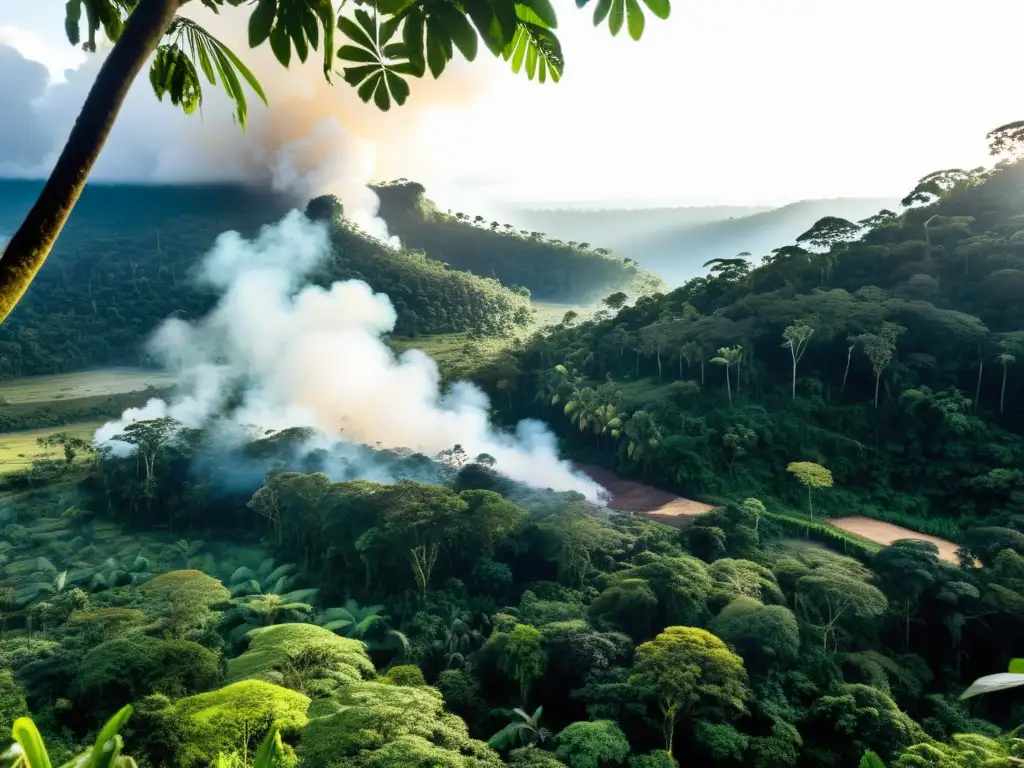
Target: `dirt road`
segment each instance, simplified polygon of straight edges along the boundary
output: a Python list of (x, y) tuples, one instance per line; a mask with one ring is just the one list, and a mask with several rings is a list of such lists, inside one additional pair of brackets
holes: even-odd
[(680, 497), (650, 486), (621, 478), (606, 470), (589, 465), (576, 464), (575, 468), (583, 472), (605, 488), (610, 494), (608, 508), (618, 511), (629, 511), (644, 517), (681, 528), (690, 525), (694, 517), (712, 510), (713, 506)]
[(849, 516), (826, 521), (839, 528), (880, 544), (887, 545), (899, 539), (916, 539), (931, 542), (938, 546), (940, 559), (955, 564), (959, 562), (955, 554), (957, 546), (954, 542), (925, 534), (918, 533), (904, 527), (876, 520), (862, 516)]
[[(609, 471), (591, 465), (575, 464), (575, 468), (589, 476), (609, 492), (608, 508), (618, 511), (629, 511), (644, 517), (681, 528), (689, 526), (695, 517), (713, 510), (713, 506), (684, 498), (651, 486), (621, 478)], [(940, 559), (954, 564), (959, 563), (955, 553), (958, 546), (952, 541), (916, 532), (898, 525), (876, 520), (863, 516), (849, 516), (826, 520), (831, 524), (841, 529), (886, 546), (899, 539), (917, 539), (932, 542), (938, 547)]]

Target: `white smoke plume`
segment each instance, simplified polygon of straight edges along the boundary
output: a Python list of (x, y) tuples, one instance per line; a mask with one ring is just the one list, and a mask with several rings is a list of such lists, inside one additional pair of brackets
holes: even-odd
[(127, 410), (119, 421), (107, 423), (96, 432), (95, 441), (122, 452), (131, 448), (115, 439), (131, 421), (170, 416), (193, 428), (210, 424), (224, 414), (229, 395), (244, 391), (241, 404), (226, 416), (233, 425), (254, 424), (269, 430), (308, 425), (335, 439), (387, 448), (409, 448), (432, 456), (459, 443), (470, 456), (485, 452), (496, 458), (496, 469), (513, 479), (535, 487), (577, 491), (598, 502), (602, 489), (558, 457), (555, 438), (540, 421), (521, 421), (514, 434), (500, 432), (490, 425), (488, 397), (475, 386), (462, 381), (443, 393), (437, 366), (425, 353), (414, 349), (396, 357), (381, 338), (392, 329), (397, 315), (389, 299), (361, 281), (336, 282), (326, 289), (302, 283), (331, 250), (326, 227), (294, 211), (249, 242), (233, 231), (220, 236), (201, 267), (201, 280), (223, 292), (215, 309), (194, 324), (174, 317), (164, 322), (151, 339), (151, 353), (178, 376), (181, 395), (169, 402), (153, 399), (144, 408)]
[[(339, 196), (348, 217), (371, 235), (388, 242), (387, 227), (377, 215), (379, 200), (366, 184), (396, 177), (418, 178), (434, 170), (431, 154), (424, 151), (420, 130), (423, 117), (432, 111), (466, 104), (485, 93), (493, 72), (455, 60), (440, 81), (429, 77), (417, 82), (412, 96), (402, 108), (385, 113), (361, 101), (354, 90), (335, 72), (329, 85), (322, 76), (322, 56), (312, 53), (306, 62), (293, 61), (287, 70), (276, 61), (268, 44), (250, 50), (245, 31), (246, 8), (217, 15), (197, 3), (186, 6), (186, 12), (237, 52), (259, 79), (269, 103), (268, 108), (247, 88), (248, 122), (244, 133), (233, 120), (234, 109), (221, 88), (204, 85), (204, 100), (200, 112), (189, 117), (168, 102), (156, 100), (145, 71), (136, 78), (90, 179), (96, 181), (164, 184), (230, 182), (269, 187), (294, 197), (296, 205), (327, 191)], [(51, 170), (109, 49), (102, 49), (57, 80), (42, 65), (26, 57), (9, 35), (0, 35), (0, 103), (4, 106), (0, 127), (0, 177), (44, 178)]]

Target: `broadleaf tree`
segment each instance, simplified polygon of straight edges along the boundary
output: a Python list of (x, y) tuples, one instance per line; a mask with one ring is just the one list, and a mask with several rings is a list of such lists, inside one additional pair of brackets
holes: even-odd
[[(404, 103), (411, 91), (407, 78), (440, 77), (457, 51), (467, 60), (474, 61), (480, 44), (531, 79), (559, 81), (565, 65), (557, 33), (558, 18), (549, 0), (473, 0), (458, 4), (423, 0), (367, 0), (351, 13), (333, 0), (200, 0), (201, 5), (214, 12), (236, 8), (252, 49), (267, 44), (279, 63), (286, 68), (295, 60), (305, 62), (312, 52), (322, 52), (324, 77), (330, 82), (338, 59), (342, 77), (364, 101), (384, 110)], [(65, 32), (70, 43), (95, 53), (103, 36), (112, 44), (51, 173), (31, 210), (8, 242), (0, 260), (0, 323), (11, 313), (46, 260), (81, 193), (119, 115), (130, 88), (148, 62), (150, 83), (156, 95), (191, 115), (203, 105), (204, 85), (221, 86), (234, 105), (236, 121), (244, 128), (248, 114), (247, 88), (266, 104), (267, 98), (255, 76), (235, 53), (195, 21), (179, 14), (192, 0), (69, 0), (65, 7)], [(625, 25), (632, 39), (640, 39), (647, 19), (639, 0), (597, 0), (593, 18), (596, 27), (606, 21), (613, 36)], [(650, 14), (663, 20), (670, 15), (670, 0), (642, 0)], [(252, 9), (247, 20), (242, 15), (242, 5)], [(336, 29), (344, 43), (336, 48)], [(581, 9), (591, 0), (575, 0)]]

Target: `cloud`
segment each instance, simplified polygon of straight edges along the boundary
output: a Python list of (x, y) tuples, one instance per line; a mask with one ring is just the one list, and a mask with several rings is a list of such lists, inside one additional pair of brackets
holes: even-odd
[(13, 47), (0, 43), (0, 103), (3, 115), (0, 119), (0, 173), (7, 169), (13, 172), (26, 166), (37, 166), (45, 161), (51, 150), (51, 144), (45, 124), (36, 110), (36, 104), (45, 94), (49, 80), (49, 73), (45, 66), (25, 58)]
[(475, 386), (463, 381), (443, 392), (437, 365), (425, 353), (413, 349), (397, 357), (381, 338), (393, 328), (396, 316), (390, 300), (361, 281), (336, 282), (327, 288), (305, 284), (306, 276), (331, 252), (327, 229), (295, 211), (250, 241), (231, 231), (220, 236), (201, 267), (200, 280), (222, 291), (218, 304), (206, 317), (192, 324), (173, 317), (159, 327), (151, 340), (151, 353), (178, 376), (180, 395), (169, 402), (152, 399), (143, 409), (133, 409), (96, 432), (95, 441), (121, 451), (129, 449), (114, 438), (132, 421), (169, 415), (190, 427), (220, 427), (223, 434), (238, 434), (238, 425), (257, 425), (265, 430), (315, 426), (329, 442), (412, 449), (432, 456), (459, 443), (470, 456), (487, 453), (496, 459), (496, 469), (515, 480), (536, 487), (578, 491), (597, 502), (601, 489), (559, 458), (555, 438), (541, 422), (525, 420), (511, 434), (491, 427), (489, 398)]
[[(405, 106), (385, 114), (361, 101), (355, 91), (336, 74), (329, 85), (323, 77), (321, 55), (312, 52), (306, 63), (293, 62), (288, 69), (281, 67), (266, 45), (250, 50), (238, 21), (241, 8), (214, 15), (197, 4), (188, 13), (237, 52), (259, 79), (271, 105), (269, 109), (248, 89), (250, 123), (244, 135), (232, 119), (233, 109), (220, 88), (205, 86), (202, 114), (186, 116), (170, 104), (157, 102), (144, 71), (133, 85), (92, 176), (96, 180), (146, 182), (186, 182), (241, 181), (266, 185), (274, 178), (273, 158), (284, 145), (312, 137), (314, 128), (329, 118), (364, 145), (359, 166), (367, 177), (412, 175), (431, 164), (417, 149), (416, 136), (422, 117), (434, 109), (463, 106), (485, 92), (491, 74), (461, 61), (451, 62), (442, 80), (426, 78), (418, 82)], [(91, 54), (82, 65), (65, 73), (65, 82), (39, 83), (47, 70), (10, 50), (0, 60), (0, 83), (9, 84), (0, 90), (5, 120), (14, 122), (8, 151), (21, 159), (4, 173), (26, 176), (43, 176), (52, 165), (93, 82), (106, 53)], [(332, 143), (339, 134), (319, 133), (317, 154), (322, 158), (349, 147)], [(38, 145), (48, 140), (50, 152), (42, 156)], [(20, 110), (13, 114), (7, 105), (16, 105)], [(25, 151), (32, 137), (32, 152)]]

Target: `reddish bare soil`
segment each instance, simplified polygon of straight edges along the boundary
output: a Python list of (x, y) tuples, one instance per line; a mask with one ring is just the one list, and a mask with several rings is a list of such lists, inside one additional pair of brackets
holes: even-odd
[(826, 521), (834, 526), (880, 544), (887, 545), (899, 539), (916, 539), (930, 542), (938, 546), (940, 559), (953, 563), (959, 563), (955, 553), (957, 545), (951, 541), (915, 532), (909, 529), (896, 525), (862, 516), (849, 516)]
[(575, 468), (587, 475), (606, 489), (610, 495), (607, 505), (611, 510), (632, 512), (646, 518), (678, 527), (686, 527), (691, 523), (694, 517), (713, 510), (713, 506), (680, 497), (653, 487), (621, 478), (606, 470), (589, 465), (576, 464)]

